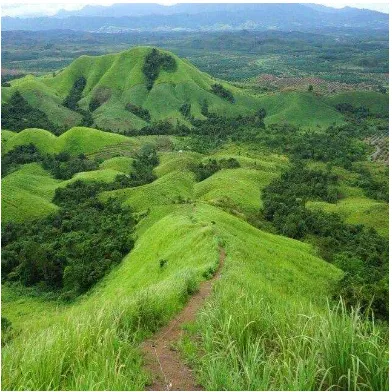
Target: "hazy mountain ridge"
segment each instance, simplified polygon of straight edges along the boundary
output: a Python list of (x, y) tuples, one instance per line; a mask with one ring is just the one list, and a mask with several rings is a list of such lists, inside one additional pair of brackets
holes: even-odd
[(178, 30), (191, 31), (203, 31), (236, 30), (246, 29), (253, 30), (261, 30), (278, 29), (286, 31), (293, 30), (316, 30), (327, 27), (341, 28), (364, 27), (372, 29), (379, 29), (388, 28), (389, 15), (378, 12), (362, 9), (349, 8), (337, 9), (326, 7), (322, 8), (299, 4), (180, 4), (170, 7), (153, 4), (115, 4), (109, 7), (97, 6), (88, 6), (79, 11), (61, 11), (54, 17), (22, 18), (2, 17), (2, 30), (36, 30), (67, 29), (83, 31), (117, 32), (122, 31), (174, 31)]

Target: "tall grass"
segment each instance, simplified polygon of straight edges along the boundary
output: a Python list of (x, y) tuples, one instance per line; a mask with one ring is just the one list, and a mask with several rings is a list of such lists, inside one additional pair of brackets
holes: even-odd
[(195, 363), (202, 383), (207, 390), (387, 390), (389, 386), (388, 371), (387, 334), (372, 322), (362, 318), (358, 309), (349, 310), (340, 302), (321, 311), (310, 306), (268, 300), (252, 295), (234, 296), (231, 288), (223, 288), (208, 305), (199, 317), (197, 329), (201, 332), (203, 356)]
[(29, 337), (17, 338), (4, 347), (2, 354), (2, 390), (142, 390), (150, 378), (143, 370), (143, 360), (138, 347), (142, 340), (168, 321), (184, 305), (190, 294), (198, 288), (199, 274), (189, 270), (177, 276), (170, 284), (158, 284), (132, 298), (112, 301), (102, 306), (98, 303), (85, 309), (85, 312), (75, 311), (51, 327)]

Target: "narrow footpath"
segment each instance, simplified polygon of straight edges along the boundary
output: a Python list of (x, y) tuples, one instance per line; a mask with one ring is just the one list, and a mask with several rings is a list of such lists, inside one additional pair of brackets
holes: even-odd
[(207, 297), (211, 294), (214, 281), (218, 279), (226, 256), (225, 250), (221, 247), (219, 258), (219, 266), (212, 279), (201, 283), (199, 291), (191, 297), (185, 307), (176, 318), (171, 320), (165, 327), (160, 330), (151, 338), (142, 344), (142, 351), (145, 357), (146, 363), (145, 368), (153, 377), (153, 383), (146, 389), (150, 391), (180, 390), (185, 391), (193, 391), (202, 390), (201, 386), (197, 384), (196, 380), (190, 368), (182, 360), (179, 353), (173, 349), (173, 345), (178, 342), (183, 333), (182, 325), (194, 321), (198, 312), (203, 305)]

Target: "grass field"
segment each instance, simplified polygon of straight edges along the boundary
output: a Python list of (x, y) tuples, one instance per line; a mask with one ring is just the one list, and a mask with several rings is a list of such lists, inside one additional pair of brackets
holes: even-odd
[(39, 129), (27, 129), (10, 137), (8, 137), (3, 146), (2, 152), (6, 153), (14, 147), (20, 145), (32, 143), (43, 153), (58, 153), (64, 151), (75, 155), (80, 153), (89, 154), (96, 152), (105, 147), (118, 144), (131, 140), (124, 136), (114, 134), (105, 132), (90, 128), (82, 127), (74, 127), (69, 130), (58, 137), (45, 130)]
[(375, 92), (363, 91), (353, 91), (349, 92), (346, 92), (330, 96), (326, 101), (329, 105), (336, 105), (340, 103), (349, 103), (356, 107), (363, 106), (368, 108), (372, 114), (379, 115), (388, 116), (389, 108), (389, 95)]
[[(380, 234), (387, 237), (389, 233), (389, 206), (386, 202), (371, 199), (365, 195), (364, 190), (355, 185), (360, 176), (356, 173), (339, 167), (333, 166), (332, 171), (338, 178), (338, 190), (342, 197), (336, 204), (333, 204), (321, 201), (309, 201), (306, 206), (311, 209), (320, 209), (327, 212), (337, 213), (343, 218), (346, 223), (353, 224), (360, 224), (373, 228)], [(371, 162), (359, 162), (354, 166), (357, 168), (363, 167), (368, 169), (376, 180), (381, 181), (387, 181), (388, 177), (387, 171), (384, 165)], [(326, 164), (311, 162), (308, 166), (313, 169), (326, 170)]]

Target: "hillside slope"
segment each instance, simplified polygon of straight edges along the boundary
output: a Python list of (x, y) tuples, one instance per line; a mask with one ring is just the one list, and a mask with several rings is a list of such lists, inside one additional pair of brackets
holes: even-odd
[[(159, 55), (171, 59), (173, 68), (158, 67), (151, 89), (144, 68), (153, 48), (147, 47), (135, 47), (119, 53), (96, 56), (81, 56), (64, 69), (52, 74), (40, 77), (30, 75), (10, 82), (10, 87), (2, 87), (2, 103), (7, 104), (14, 93), (19, 92), (31, 106), (44, 112), (51, 123), (63, 130), (91, 121), (92, 126), (118, 133), (131, 132), (161, 120), (169, 120), (173, 125), (180, 123), (190, 126), (189, 116), (201, 119), (205, 118), (202, 108), (207, 105), (209, 113), (225, 117), (254, 114), (260, 107), (267, 110), (266, 124), (286, 122), (301, 126), (315, 126), (324, 127), (337, 123), (342, 123), (345, 119), (335, 108), (336, 103), (346, 100), (351, 103), (359, 102), (362, 106), (364, 101), (382, 99), (381, 104), (373, 104), (385, 112), (385, 95), (365, 92), (352, 96), (339, 96), (327, 98), (306, 92), (284, 92), (258, 95), (216, 79), (201, 71), (187, 61), (167, 51), (158, 50)], [(78, 83), (81, 90), (74, 97), (76, 106), (63, 106)], [(215, 84), (223, 86), (223, 94), (212, 89)], [(189, 105), (189, 113), (185, 114), (179, 109), (185, 105)], [(83, 112), (92, 117), (89, 121), (83, 116)]]
[(175, 69), (170, 71), (161, 70), (150, 92), (146, 86), (146, 77), (143, 71), (145, 59), (152, 49), (147, 47), (137, 47), (120, 53), (100, 56), (81, 56), (64, 69), (55, 74), (42, 77), (29, 76), (11, 82), (11, 87), (3, 87), (3, 101), (7, 102), (14, 91), (19, 91), (33, 107), (37, 107), (59, 123), (67, 127), (78, 124), (81, 115), (61, 105), (78, 79), (83, 77), (86, 81), (79, 104), (80, 109), (88, 110), (90, 101), (95, 98), (102, 102), (101, 106), (92, 113), (96, 126), (114, 131), (137, 129), (147, 124), (144, 119), (127, 110), (125, 106), (130, 103), (148, 110), (153, 120), (169, 119), (187, 122), (183, 115), (178, 110), (185, 103), (191, 103), (191, 114), (202, 119), (201, 106), (206, 100), (210, 112), (222, 115), (234, 115), (250, 113), (258, 108), (258, 99), (244, 93), (239, 89), (222, 82), (223, 86), (233, 93), (235, 100), (233, 104), (211, 92), (212, 85), (218, 82), (206, 74), (201, 72), (188, 62), (179, 58), (173, 54), (165, 51), (159, 52), (170, 56), (175, 62)]

